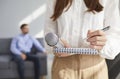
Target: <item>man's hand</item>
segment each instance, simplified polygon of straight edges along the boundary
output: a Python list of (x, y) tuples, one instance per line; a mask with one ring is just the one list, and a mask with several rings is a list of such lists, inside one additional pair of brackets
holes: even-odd
[(96, 49), (97, 50), (101, 50), (104, 46), (105, 45), (107, 40), (106, 37), (105, 33), (103, 31), (99, 30), (93, 31), (94, 30), (89, 30), (88, 32), (88, 36), (87, 34), (88, 38), (87, 41), (90, 42), (90, 47)]
[(21, 55), (21, 56), (24, 61), (27, 57), (23, 52)]
[[(71, 56), (71, 54), (61, 53), (54, 53), (56, 56), (60, 57), (64, 57)], [(70, 48), (71, 47), (67, 42), (66, 40), (62, 39), (61, 38), (62, 43), (63, 43), (65, 48)]]

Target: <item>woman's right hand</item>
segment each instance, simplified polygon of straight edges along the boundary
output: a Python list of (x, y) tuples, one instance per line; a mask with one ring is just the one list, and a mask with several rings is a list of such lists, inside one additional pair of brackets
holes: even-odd
[[(71, 56), (73, 54), (61, 53), (54, 53), (54, 55), (60, 57), (64, 57)], [(71, 47), (67, 42), (66, 40), (62, 39), (60, 39), (62, 43), (63, 43), (65, 48), (70, 48)]]

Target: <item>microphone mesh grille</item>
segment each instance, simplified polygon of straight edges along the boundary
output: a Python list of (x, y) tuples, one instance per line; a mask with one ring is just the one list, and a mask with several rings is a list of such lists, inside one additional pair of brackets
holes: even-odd
[(48, 33), (47, 35), (46, 33), (45, 39), (48, 45), (52, 46), (56, 45), (59, 40), (58, 36), (56, 34), (52, 33)]

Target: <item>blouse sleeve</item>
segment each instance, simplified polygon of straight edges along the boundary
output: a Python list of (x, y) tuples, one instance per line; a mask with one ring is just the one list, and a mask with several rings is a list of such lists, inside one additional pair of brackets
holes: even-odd
[(106, 44), (100, 52), (100, 55), (105, 58), (108, 59), (113, 59), (119, 54), (120, 50), (120, 22), (119, 7), (119, 0), (107, 0), (105, 10), (105, 26), (111, 26), (110, 30), (105, 32), (107, 33), (106, 34), (107, 40)]
[[(51, 32), (57, 34), (57, 21), (53, 21), (50, 17), (53, 15), (54, 9), (55, 0), (48, 0), (47, 3), (47, 9), (45, 19), (44, 33), (44, 36), (48, 33)], [(47, 53), (51, 53), (52, 51), (52, 47), (48, 46), (45, 40), (45, 38), (44, 38), (44, 42), (46, 51)]]

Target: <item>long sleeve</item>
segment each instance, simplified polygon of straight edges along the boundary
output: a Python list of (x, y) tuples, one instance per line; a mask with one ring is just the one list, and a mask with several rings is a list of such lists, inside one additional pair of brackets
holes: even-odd
[(45, 52), (45, 50), (43, 46), (39, 43), (37, 39), (33, 38), (32, 38), (34, 46), (40, 51), (43, 52)]
[(109, 59), (113, 59), (119, 54), (120, 50), (120, 22), (119, 7), (119, 0), (106, 0), (107, 2), (106, 1), (105, 14), (105, 26), (111, 26), (111, 29), (108, 31), (106, 33), (107, 40), (106, 44), (100, 52), (100, 55), (105, 58)]
[(17, 38), (14, 38), (11, 43), (11, 45), (10, 49), (13, 54), (15, 54), (20, 55), (21, 53), (17, 47)]
[(21, 41), (19, 41), (18, 44), (19, 48), (18, 46), (19, 50), (21, 50), (23, 52), (29, 52), (31, 50), (27, 47), (29, 46), (26, 46), (24, 42), (21, 42), (25, 40), (23, 40)]
[[(44, 32), (44, 37), (47, 33), (51, 32), (57, 34), (57, 22), (56, 21), (52, 21), (52, 19), (50, 18), (52, 15), (54, 11), (54, 6), (55, 2), (54, 1), (56, 0), (48, 0), (47, 8), (45, 21)], [(44, 38), (46, 52), (49, 53), (53, 52), (52, 51), (52, 47), (48, 46)]]

